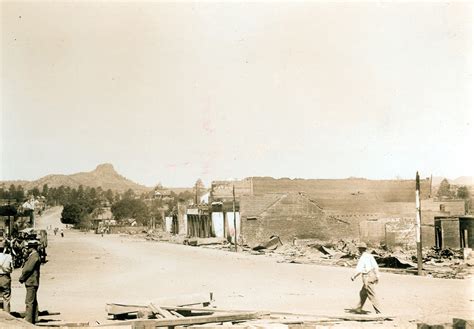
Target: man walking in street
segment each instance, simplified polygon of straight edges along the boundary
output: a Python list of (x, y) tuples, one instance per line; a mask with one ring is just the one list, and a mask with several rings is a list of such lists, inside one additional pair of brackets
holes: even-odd
[(12, 264), (12, 258), (10, 254), (5, 254), (5, 245), (3, 241), (0, 244), (0, 297), (3, 302), (3, 311), (10, 313), (11, 284), (11, 273), (13, 269)]
[(377, 263), (373, 255), (367, 252), (367, 245), (363, 242), (358, 245), (359, 253), (360, 251), (361, 255), (356, 268), (356, 273), (350, 278), (353, 282), (359, 275), (363, 275), (362, 276), (363, 285), (360, 291), (360, 299), (359, 303), (355, 309), (357, 313), (362, 313), (362, 309), (368, 297), (377, 313), (382, 313), (376, 297), (374, 286), (378, 283), (379, 279), (379, 268)]
[(28, 258), (23, 268), (22, 273), (19, 279), (20, 283), (25, 283), (26, 291), (26, 299), (25, 297), (26, 311), (25, 320), (31, 323), (35, 324), (38, 320), (38, 311), (37, 292), (39, 287), (40, 275), (40, 270), (41, 260), (37, 250), (39, 243), (37, 240), (29, 240), (28, 243)]

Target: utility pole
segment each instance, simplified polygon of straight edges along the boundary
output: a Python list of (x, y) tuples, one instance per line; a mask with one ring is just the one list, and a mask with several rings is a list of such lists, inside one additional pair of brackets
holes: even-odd
[(195, 188), (195, 205), (199, 204), (198, 203), (198, 186), (196, 181)]
[(238, 252), (237, 239), (237, 221), (236, 217), (235, 202), (235, 185), (233, 185), (233, 209), (234, 227), (234, 238), (235, 248), (235, 252)]
[(431, 173), (430, 182), (430, 196), (428, 197), (432, 198), (432, 182), (433, 176)]
[(417, 259), (418, 275), (421, 276), (422, 274), (422, 252), (421, 229), (421, 215), (420, 192), (420, 178), (417, 170), (416, 175), (416, 235), (417, 255)]

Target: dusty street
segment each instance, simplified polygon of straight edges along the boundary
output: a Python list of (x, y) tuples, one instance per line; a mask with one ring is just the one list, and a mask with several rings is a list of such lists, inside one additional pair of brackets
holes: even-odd
[[(48, 234), (48, 261), (42, 268), (39, 302), (40, 309), (61, 312), (61, 320), (103, 322), (107, 317), (104, 309), (106, 302), (139, 303), (147, 304), (158, 298), (178, 295), (213, 292), (217, 307), (245, 309), (284, 311), (300, 313), (333, 315), (344, 314), (344, 309), (356, 305), (361, 281), (351, 282), (352, 269), (335, 267), (278, 263), (272, 258), (164, 243), (142, 241), (129, 237), (114, 235), (99, 235), (69, 230), (65, 230), (65, 237), (55, 236), (51, 230)], [(382, 273), (381, 281), (377, 289), (384, 313), (398, 317), (398, 326), (407, 326), (410, 319), (450, 322), (453, 317), (473, 318), (473, 280), (449, 280)], [(13, 276), (12, 311), (24, 311), (24, 287), (17, 282), (21, 269), (17, 269)], [(39, 227), (59, 227), (60, 208), (48, 211), (36, 221)], [(364, 309), (373, 311), (369, 303)]]

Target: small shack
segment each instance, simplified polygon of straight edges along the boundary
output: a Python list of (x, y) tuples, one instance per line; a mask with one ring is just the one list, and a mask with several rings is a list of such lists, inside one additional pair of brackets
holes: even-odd
[[(225, 238), (229, 241), (234, 241), (235, 224), (237, 227), (237, 235), (239, 238), (240, 232), (240, 223), (239, 204), (237, 201), (235, 205), (231, 202), (222, 202), (213, 202), (209, 205), (205, 204), (195, 205), (190, 205), (186, 210), (186, 218), (187, 236), (205, 238), (212, 237)], [(238, 222), (234, 223), (234, 210), (237, 221)]]
[[(240, 202), (238, 201), (235, 202), (231, 201), (213, 201), (210, 206), (210, 211), (212, 224), (213, 236), (215, 237), (224, 238), (230, 241), (235, 241), (235, 235), (237, 235), (237, 242), (240, 238), (241, 225), (240, 216)], [(235, 222), (234, 219), (234, 213), (235, 215)]]
[(461, 244), (461, 248), (474, 248), (474, 216), (470, 215), (465, 215), (467, 216), (460, 216), (459, 219), (459, 226), (461, 238), (460, 242)]
[(195, 237), (206, 238), (214, 236), (212, 226), (212, 222), (211, 217), (209, 214), (209, 206), (197, 205), (199, 206), (191, 207), (187, 208), (187, 236), (191, 237)]
[[(93, 212), (93, 216), (91, 219), (92, 227), (91, 227), (97, 234), (100, 229), (100, 228), (105, 227), (110, 225), (109, 221), (112, 219), (113, 215), (110, 207), (102, 207), (97, 209)], [(108, 224), (105, 223), (107, 222)]]
[(474, 246), (474, 216), (464, 215), (466, 216), (435, 216), (435, 239), (436, 247), (441, 249), (448, 248), (465, 248)]

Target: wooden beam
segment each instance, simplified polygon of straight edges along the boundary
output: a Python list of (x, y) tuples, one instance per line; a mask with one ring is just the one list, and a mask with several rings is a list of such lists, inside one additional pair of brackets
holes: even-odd
[[(150, 301), (155, 305), (164, 305), (189, 306), (205, 306), (209, 305), (212, 301), (212, 293), (206, 293), (202, 294), (181, 295), (175, 297), (161, 298)], [(132, 313), (137, 313), (138, 311), (142, 311), (149, 308), (145, 305), (130, 304), (120, 303), (106, 303), (106, 310), (109, 315), (118, 315)]]
[(89, 322), (44, 322), (42, 323), (36, 323), (36, 326), (42, 327), (53, 328), (63, 328), (82, 327), (89, 327)]
[[(298, 317), (302, 317), (306, 318), (305, 321), (320, 321), (321, 318), (326, 319), (348, 321), (382, 321), (388, 319), (393, 319), (395, 316), (387, 315), (363, 315), (353, 314), (335, 315), (313, 314), (299, 314), (287, 312), (282, 312), (264, 311), (263, 313), (269, 314), (277, 316), (284, 316), (286, 317), (291, 316)], [(214, 313), (244, 313), (255, 312), (248, 310), (239, 310), (223, 309), (208, 307), (197, 307), (175, 306), (170, 306), (162, 305), (160, 309), (171, 311), (205, 312)], [(259, 312), (262, 314), (262, 311)]]
[(106, 310), (107, 314), (112, 315), (117, 315), (133, 313), (137, 313), (140, 311), (144, 311), (148, 309), (148, 307), (143, 305), (135, 305), (115, 304), (106, 304)]
[(258, 312), (251, 312), (247, 313), (226, 313), (217, 315), (199, 316), (193, 316), (180, 318), (170, 319), (161, 319), (137, 320), (117, 321), (113, 323), (100, 326), (102, 327), (107, 327), (121, 325), (132, 325), (132, 328), (168, 327), (172, 327), (186, 325), (192, 325), (210, 323), (216, 322), (239, 321), (250, 320), (259, 318), (265, 314)]
[(176, 311), (170, 310), (170, 313), (176, 316), (177, 317), (182, 318), (180, 317), (184, 317), (184, 316)]
[(160, 315), (164, 318), (171, 319), (177, 318), (174, 315), (167, 310), (160, 308), (162, 307), (156, 306), (152, 303), (150, 303), (149, 307), (152, 312), (156, 315)]
[(252, 312), (254, 311), (248, 310), (240, 310), (222, 309), (210, 307), (204, 307), (182, 306), (169, 306), (164, 305), (166, 306), (159, 306), (163, 309), (176, 311), (202, 312), (221, 313), (246, 312)]

